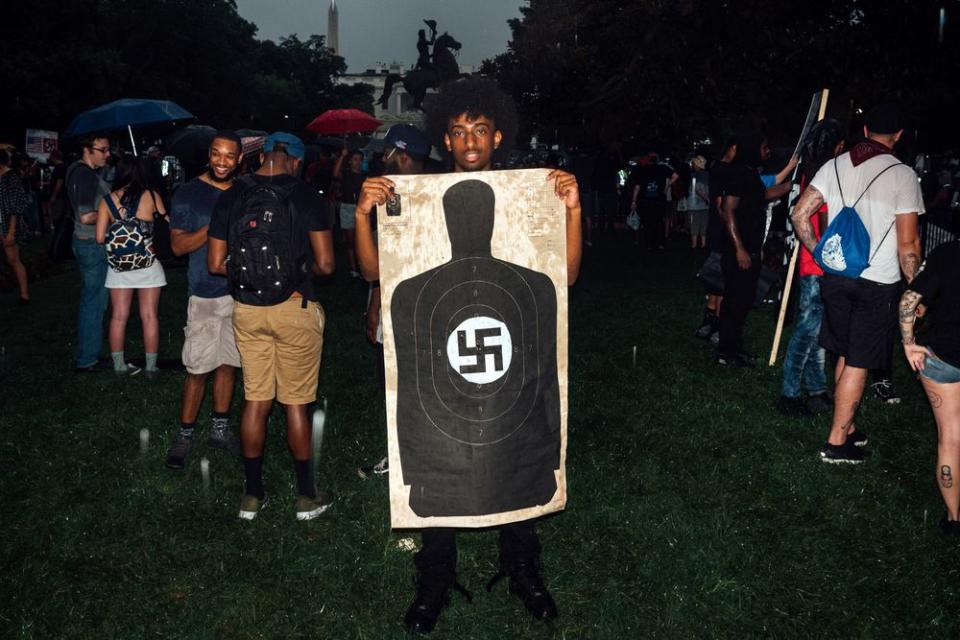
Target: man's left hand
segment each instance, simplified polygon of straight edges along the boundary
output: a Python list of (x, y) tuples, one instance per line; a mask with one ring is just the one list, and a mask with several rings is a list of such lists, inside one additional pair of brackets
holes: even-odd
[(568, 210), (580, 208), (579, 190), (576, 178), (574, 175), (559, 169), (553, 169), (547, 176), (547, 180), (553, 180), (555, 184), (555, 192), (564, 202), (565, 206)]

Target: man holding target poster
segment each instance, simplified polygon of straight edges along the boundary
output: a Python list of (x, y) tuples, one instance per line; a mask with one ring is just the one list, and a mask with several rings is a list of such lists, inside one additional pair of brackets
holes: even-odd
[[(428, 127), (437, 144), (451, 155), (452, 174), (371, 178), (364, 182), (357, 208), (357, 254), (366, 279), (380, 279), (383, 300), (392, 527), (422, 529), (422, 547), (415, 557), (417, 593), (403, 620), (410, 633), (430, 633), (447, 602), (450, 587), (466, 592), (456, 582), (456, 535), (459, 528), (499, 527), (500, 572), (487, 587), (508, 576), (510, 589), (538, 620), (557, 617), (557, 609), (540, 576), (540, 547), (533, 518), (564, 509), (566, 501), (565, 462), (567, 402), (567, 287), (577, 278), (581, 255), (579, 191), (574, 175), (558, 170), (491, 171), (495, 157), (507, 152), (517, 129), (514, 102), (491, 80), (471, 78), (445, 84), (428, 110)], [(370, 215), (376, 206), (379, 250), (374, 242)]]

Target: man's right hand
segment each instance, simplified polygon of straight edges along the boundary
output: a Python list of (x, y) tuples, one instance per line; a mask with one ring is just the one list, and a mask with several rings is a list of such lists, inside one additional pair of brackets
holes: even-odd
[(382, 206), (392, 194), (395, 184), (387, 178), (383, 177), (372, 177), (367, 179), (363, 182), (357, 204), (356, 214), (364, 216), (369, 215), (375, 206)]
[(742, 270), (746, 270), (750, 269), (752, 263), (750, 255), (746, 250), (742, 248), (738, 248), (736, 251), (736, 256), (738, 267)]

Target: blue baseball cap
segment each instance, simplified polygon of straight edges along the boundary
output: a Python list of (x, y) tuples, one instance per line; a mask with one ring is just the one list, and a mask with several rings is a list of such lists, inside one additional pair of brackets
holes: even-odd
[(297, 159), (303, 160), (305, 156), (305, 146), (301, 139), (294, 135), (286, 132), (274, 132), (269, 135), (264, 142), (263, 151), (267, 153), (274, 151), (276, 143), (282, 143), (285, 147), (286, 154)]
[(429, 156), (431, 146), (426, 137), (417, 127), (409, 124), (398, 124), (391, 127), (385, 136), (384, 143), (386, 147), (394, 147), (403, 151), (412, 156), (423, 158)]

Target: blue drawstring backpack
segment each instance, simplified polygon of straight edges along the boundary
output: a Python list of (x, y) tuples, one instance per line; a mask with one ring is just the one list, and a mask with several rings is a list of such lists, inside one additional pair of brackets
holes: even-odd
[(869, 255), (870, 244), (871, 240), (866, 228), (856, 210), (856, 206), (876, 180), (891, 168), (903, 164), (898, 162), (890, 165), (881, 171), (867, 186), (851, 207), (844, 202), (836, 158), (834, 163), (841, 200), (844, 206), (823, 233), (813, 252), (813, 256), (818, 265), (827, 273), (856, 279), (868, 266), (879, 250), (893, 226), (895, 220), (888, 228), (873, 254)]

